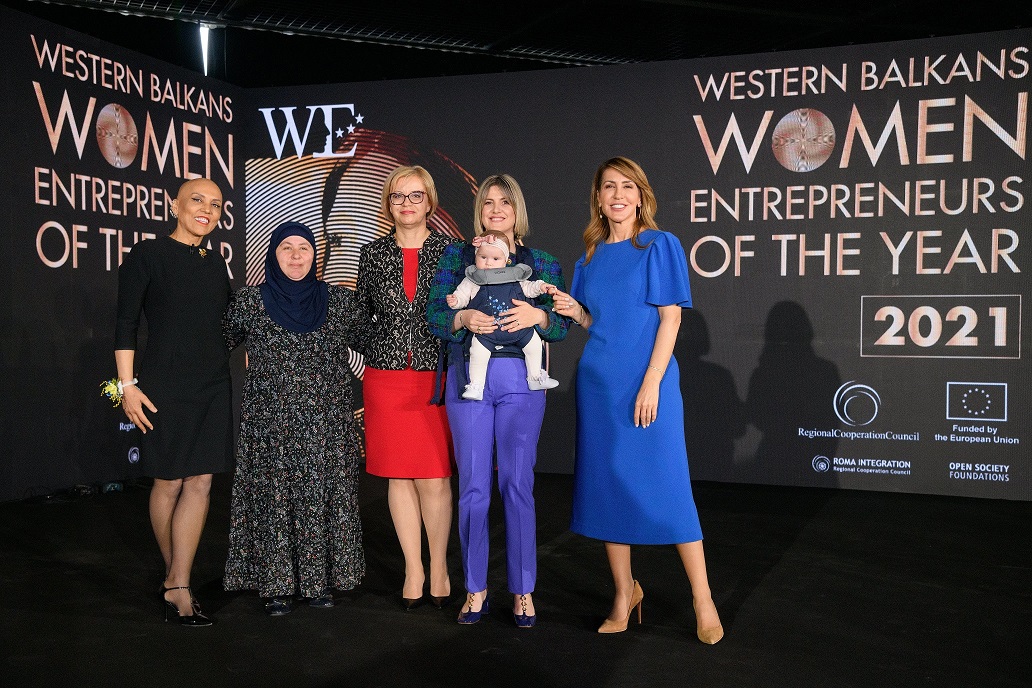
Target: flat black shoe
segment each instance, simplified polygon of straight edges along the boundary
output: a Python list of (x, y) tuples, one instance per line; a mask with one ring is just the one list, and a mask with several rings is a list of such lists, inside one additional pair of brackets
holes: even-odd
[[(170, 588), (166, 588), (162, 585), (160, 591), (163, 609), (163, 616), (166, 623), (171, 619), (178, 621), (180, 625), (188, 627), (200, 627), (211, 626), (213, 622), (210, 618), (201, 613), (199, 605), (193, 597), (192, 592), (188, 586), (179, 586)], [(164, 597), (167, 592), (180, 589), (189, 590), (191, 595), (191, 610), (195, 613), (187, 616), (180, 615), (178, 607)]]
[(293, 606), (291, 600), (287, 598), (275, 597), (265, 604), (265, 611), (270, 616), (283, 616), (289, 614), (292, 610)]
[(309, 599), (308, 604), (310, 607), (319, 608), (331, 608), (335, 606), (335, 602), (332, 593), (330, 589), (324, 589), (320, 594)]

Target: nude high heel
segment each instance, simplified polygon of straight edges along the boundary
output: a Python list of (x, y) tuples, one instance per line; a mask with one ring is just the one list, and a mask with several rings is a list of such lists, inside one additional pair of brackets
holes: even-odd
[(638, 581), (634, 580), (632, 594), (626, 617), (622, 620), (615, 620), (606, 619), (598, 629), (598, 633), (616, 633), (626, 631), (632, 613), (637, 607), (637, 618), (639, 626), (642, 621), (642, 613), (641, 606), (644, 595)]
[[(721, 624), (718, 623), (718, 625), (710, 628), (704, 628), (697, 626), (697, 635), (700, 641), (706, 644), (712, 645), (715, 644), (722, 639), (724, 632)], [(693, 612), (695, 609), (695, 605), (693, 600)]]

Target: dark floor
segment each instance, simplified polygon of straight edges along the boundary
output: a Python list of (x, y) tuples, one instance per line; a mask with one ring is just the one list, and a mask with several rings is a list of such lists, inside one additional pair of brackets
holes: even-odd
[[(219, 480), (194, 576), (195, 592), (217, 625), (202, 630), (162, 623), (156, 590), (162, 571), (147, 521), (145, 487), (80, 499), (0, 504), (0, 675), (5, 686), (589, 686), (1032, 686), (1032, 503), (863, 492), (696, 483), (696, 498), (704, 527), (711, 583), (727, 634), (718, 646), (705, 646), (696, 641), (689, 589), (673, 547), (642, 547), (635, 549), (635, 574), (645, 590), (644, 625), (610, 637), (594, 633), (610, 602), (611, 586), (601, 544), (568, 532), (570, 476), (538, 475), (539, 538), (538, 628), (520, 631), (513, 626), (504, 589), (503, 532), (496, 512), (490, 585), (499, 595), (492, 617), (468, 628), (455, 624), (456, 604), (444, 612), (425, 606), (407, 614), (400, 610), (401, 558), (387, 510), (384, 480), (365, 476), (361, 487), (368, 574), (359, 590), (340, 594), (335, 609), (298, 608), (286, 618), (267, 618), (256, 595), (222, 592), (219, 580), (227, 542), (228, 482)], [(451, 548), (453, 589), (462, 589), (456, 537)]]

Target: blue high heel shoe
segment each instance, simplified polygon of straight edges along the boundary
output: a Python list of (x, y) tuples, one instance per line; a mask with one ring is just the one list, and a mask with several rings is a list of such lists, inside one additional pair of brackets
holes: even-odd
[(513, 615), (515, 624), (518, 628), (531, 628), (535, 626), (536, 620), (536, 614), (532, 615), (527, 614), (527, 608), (526, 595), (521, 593), (520, 597), (520, 601), (522, 609), (522, 613), (518, 614), (514, 613)]
[(468, 625), (478, 623), (483, 615), (489, 614), (489, 601), (486, 595), (480, 610), (476, 611), (471, 610), (474, 600), (474, 593), (468, 593), (468, 601), (469, 611), (460, 612), (456, 621), (460, 624)]

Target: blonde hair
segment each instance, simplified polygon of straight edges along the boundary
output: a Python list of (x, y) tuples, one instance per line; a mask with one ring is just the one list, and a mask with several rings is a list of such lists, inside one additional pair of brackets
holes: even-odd
[(641, 166), (629, 158), (618, 156), (605, 161), (600, 165), (595, 174), (592, 186), (590, 200), (590, 221), (583, 233), (583, 239), (586, 247), (585, 264), (590, 261), (597, 246), (609, 238), (611, 231), (608, 218), (603, 215), (599, 198), (603, 175), (607, 169), (611, 169), (628, 178), (637, 186), (641, 199), (641, 206), (631, 236), (632, 244), (640, 250), (646, 246), (638, 242), (639, 235), (643, 229), (657, 228), (655, 217), (657, 210), (656, 197)]
[(381, 195), (381, 208), (385, 218), (393, 224), (393, 217), (391, 213), (389, 197), (395, 184), (404, 177), (413, 176), (418, 177), (426, 189), (428, 208), (427, 217), (432, 216), (438, 206), (438, 196), (433, 179), (426, 169), (417, 165), (399, 166), (391, 172), (384, 184)]
[(520, 187), (514, 178), (507, 174), (488, 176), (479, 186), (474, 205), (474, 235), (478, 236), (486, 231), (482, 224), (482, 212), (488, 193), (492, 187), (498, 187), (510, 202), (515, 214), (514, 238), (517, 243), (522, 243), (522, 239), (527, 233), (529, 229), (529, 222), (526, 210), (526, 204)]

